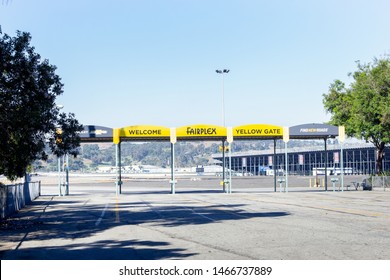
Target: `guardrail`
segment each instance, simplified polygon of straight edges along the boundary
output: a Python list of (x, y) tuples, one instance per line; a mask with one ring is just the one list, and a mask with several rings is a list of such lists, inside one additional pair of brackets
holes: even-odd
[(41, 189), (41, 181), (35, 182), (28, 182), (9, 185), (0, 185), (0, 220), (2, 220), (17, 212), (25, 206), (25, 205), (30, 203), (40, 195)]

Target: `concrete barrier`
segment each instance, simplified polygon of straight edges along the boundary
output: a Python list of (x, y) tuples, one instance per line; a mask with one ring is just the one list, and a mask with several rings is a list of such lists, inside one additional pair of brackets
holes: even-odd
[(0, 220), (2, 220), (17, 212), (25, 206), (25, 205), (30, 203), (40, 195), (41, 184), (39, 180), (38, 182), (28, 182), (9, 185), (0, 185)]

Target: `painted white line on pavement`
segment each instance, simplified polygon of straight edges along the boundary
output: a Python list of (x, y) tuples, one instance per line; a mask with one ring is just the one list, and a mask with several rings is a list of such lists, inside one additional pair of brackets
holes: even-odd
[(98, 226), (101, 222), (108, 207), (108, 202), (105, 206), (105, 207), (102, 212), (101, 216), (98, 218), (95, 224), (95, 226)]

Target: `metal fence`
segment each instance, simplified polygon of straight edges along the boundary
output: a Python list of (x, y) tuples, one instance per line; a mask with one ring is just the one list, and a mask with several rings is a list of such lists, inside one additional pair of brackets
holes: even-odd
[(23, 208), (25, 205), (30, 203), (40, 195), (41, 187), (41, 182), (39, 181), (37, 182), (28, 182), (9, 185), (4, 185), (0, 186), (0, 220), (4, 219)]
[[(325, 151), (320, 148), (312, 147), (307, 150), (303, 148), (298, 150), (290, 149), (287, 156), (288, 160), (288, 169), (290, 175), (298, 175), (309, 176), (313, 175), (313, 168), (323, 168), (326, 166), (329, 172), (334, 169), (340, 169), (341, 159), (341, 152), (340, 148), (335, 148)], [(277, 148), (276, 154), (269, 150), (251, 152), (233, 153), (231, 159), (232, 165), (232, 169), (243, 174), (256, 175), (266, 175), (268, 169), (281, 170), (285, 170), (285, 166), (286, 162), (283, 148)], [(376, 148), (372, 146), (365, 146), (363, 147), (343, 148), (343, 169), (348, 172), (344, 173), (347, 175), (357, 174), (368, 175), (377, 173), (376, 160), (377, 155)], [(383, 171), (390, 172), (390, 146), (385, 147), (385, 155), (382, 163)], [(222, 157), (220, 153), (212, 157), (222, 162)], [(225, 165), (227, 165), (228, 160), (225, 158)]]
[(371, 180), (372, 186), (374, 188), (378, 189), (382, 189), (385, 191), (390, 189), (390, 176), (372, 176), (370, 180)]

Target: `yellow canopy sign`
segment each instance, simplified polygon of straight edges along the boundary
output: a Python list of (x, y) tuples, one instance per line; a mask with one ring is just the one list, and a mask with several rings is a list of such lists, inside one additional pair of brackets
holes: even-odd
[(266, 137), (282, 137), (283, 135), (283, 129), (281, 126), (277, 126), (268, 124), (249, 124), (251, 125), (246, 125), (234, 127), (233, 130), (233, 137), (236, 138), (252, 138), (261, 137), (259, 138)]
[(192, 125), (180, 127), (176, 129), (176, 132), (177, 138), (194, 139), (211, 139), (216, 138), (218, 139), (223, 138), (227, 136), (227, 131), (226, 127), (217, 126), (213, 125), (198, 124), (196, 125)]
[(114, 142), (115, 140), (115, 136), (120, 138), (124, 138), (130, 140), (142, 140), (153, 139), (157, 140), (162, 139), (170, 139), (170, 128), (159, 126), (141, 125), (137, 125), (135, 126), (130, 126), (118, 129), (119, 130), (115, 133), (114, 131)]
[(232, 128), (229, 127), (229, 136), (228, 133), (228, 128), (220, 126), (200, 124), (184, 126), (172, 130), (173, 134), (176, 129), (176, 137), (171, 134), (171, 128), (159, 126), (142, 125), (128, 126), (126, 127), (113, 129), (113, 140), (116, 145), (122, 140), (135, 141), (159, 140), (170, 141), (173, 143), (177, 140), (219, 140), (226, 139), (230, 142), (232, 142), (233, 138), (240, 139), (272, 138), (283, 138), (283, 128), (280, 126), (265, 124), (255, 124), (239, 126)]

